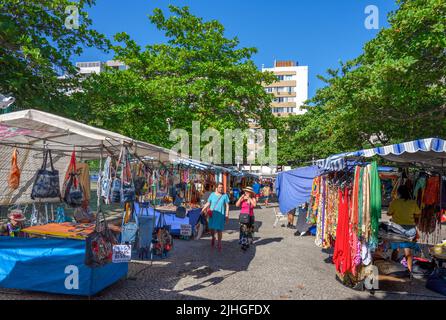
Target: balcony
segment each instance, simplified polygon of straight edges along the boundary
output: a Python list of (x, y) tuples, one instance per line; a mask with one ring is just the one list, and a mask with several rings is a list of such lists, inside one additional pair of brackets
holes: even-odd
[(296, 102), (272, 102), (271, 105), (273, 107), (297, 107)]

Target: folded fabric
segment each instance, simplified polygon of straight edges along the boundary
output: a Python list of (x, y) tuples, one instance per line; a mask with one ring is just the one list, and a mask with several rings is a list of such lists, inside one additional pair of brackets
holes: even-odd
[(381, 222), (380, 225), (379, 229), (380, 229), (388, 233), (393, 234), (404, 237), (408, 239), (413, 240), (416, 236), (416, 229), (415, 227), (409, 228), (405, 228), (400, 225), (393, 222)]

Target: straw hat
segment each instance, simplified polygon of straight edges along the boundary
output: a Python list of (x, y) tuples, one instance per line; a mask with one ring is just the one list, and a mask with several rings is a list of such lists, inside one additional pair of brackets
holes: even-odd
[(11, 212), (8, 216), (9, 219), (12, 220), (19, 221), (17, 222), (25, 221), (26, 219), (22, 212), (18, 210), (13, 210), (15, 211), (11, 211)]
[(243, 189), (243, 191), (253, 193), (251, 194), (255, 194), (254, 189), (253, 191), (252, 187), (247, 187)]

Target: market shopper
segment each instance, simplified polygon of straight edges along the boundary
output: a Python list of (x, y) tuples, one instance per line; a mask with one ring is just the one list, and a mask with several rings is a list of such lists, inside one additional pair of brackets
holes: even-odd
[[(416, 201), (411, 199), (411, 196), (409, 190), (406, 185), (401, 185), (398, 189), (398, 194), (399, 198), (392, 201), (389, 206), (388, 215), (392, 217), (392, 222), (401, 225), (406, 230), (416, 229), (416, 222), (420, 215), (421, 211)], [(404, 249), (404, 252), (408, 268), (410, 275), (412, 272), (413, 260), (412, 249), (416, 244), (412, 242), (399, 242), (395, 243), (392, 243), (392, 260), (397, 260), (399, 249)]]
[(296, 214), (296, 208), (295, 208), (291, 210), (287, 213), (288, 221), (287, 228), (293, 229), (297, 229), (296, 228), (294, 225), (294, 221)]
[(237, 202), (236, 205), (237, 207), (241, 208), (240, 212), (241, 216), (243, 214), (247, 214), (250, 216), (249, 220), (248, 229), (249, 227), (251, 233), (255, 232), (254, 231), (254, 225), (255, 221), (254, 210), (257, 204), (257, 199), (256, 201), (255, 193), (251, 187), (245, 187), (247, 188), (243, 189), (244, 193)]
[(260, 192), (262, 187), (260, 183), (259, 184), (259, 180), (255, 180), (255, 182), (252, 186), (252, 188), (255, 194), (255, 197), (258, 199), (260, 196)]
[(10, 222), (0, 225), (0, 235), (4, 236), (15, 237), (20, 237), (24, 234), (20, 231), (23, 229), (25, 220), (26, 220), (25, 216), (21, 212), (17, 211), (12, 211), (9, 215), (8, 217)]
[(269, 201), (271, 190), (271, 188), (269, 184), (267, 184), (263, 187), (262, 192), (262, 194), (265, 200), (264, 201), (265, 206), (267, 206), (269, 205)]
[[(215, 244), (215, 233), (217, 233), (218, 239), (218, 250), (221, 251), (222, 247), (221, 240), (222, 242), (222, 232), (224, 229), (225, 224), (229, 219), (229, 199), (228, 195), (224, 193), (223, 183), (219, 183), (215, 191), (209, 197), (201, 212), (209, 217), (208, 224), (211, 234), (212, 238), (211, 243), (211, 248), (214, 248)], [(210, 218), (209, 216), (208, 209), (212, 212)]]

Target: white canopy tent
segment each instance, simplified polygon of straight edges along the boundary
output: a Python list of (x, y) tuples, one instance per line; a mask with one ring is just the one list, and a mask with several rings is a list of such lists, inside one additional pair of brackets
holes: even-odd
[[(60, 173), (60, 179), (62, 183), (74, 147), (79, 160), (90, 160), (99, 159), (108, 155), (118, 156), (123, 145), (127, 146), (132, 154), (145, 159), (151, 159), (162, 162), (166, 162), (182, 158), (170, 150), (141, 141), (137, 141), (125, 136), (109, 131), (90, 126), (65, 118), (45, 112), (32, 109), (0, 115), (0, 205), (22, 204), (32, 202), (30, 196), (35, 174), (42, 164), (44, 147), (52, 150), (54, 166)], [(12, 151), (16, 146), (19, 151), (19, 166), (21, 170), (21, 182), (19, 189), (11, 190), (8, 186), (8, 181)]]
[[(97, 128), (55, 115), (37, 110), (31, 109), (27, 110), (0, 115), (0, 144), (4, 146), (12, 146), (35, 149), (42, 148), (45, 142), (54, 153), (70, 155), (74, 145), (84, 160), (89, 160), (98, 159), (103, 155), (115, 155), (119, 154), (122, 144), (128, 146), (132, 153), (142, 157), (152, 157), (163, 162), (169, 161), (170, 150), (144, 142), (135, 140), (117, 133)], [(178, 157), (174, 153), (173, 157)]]

